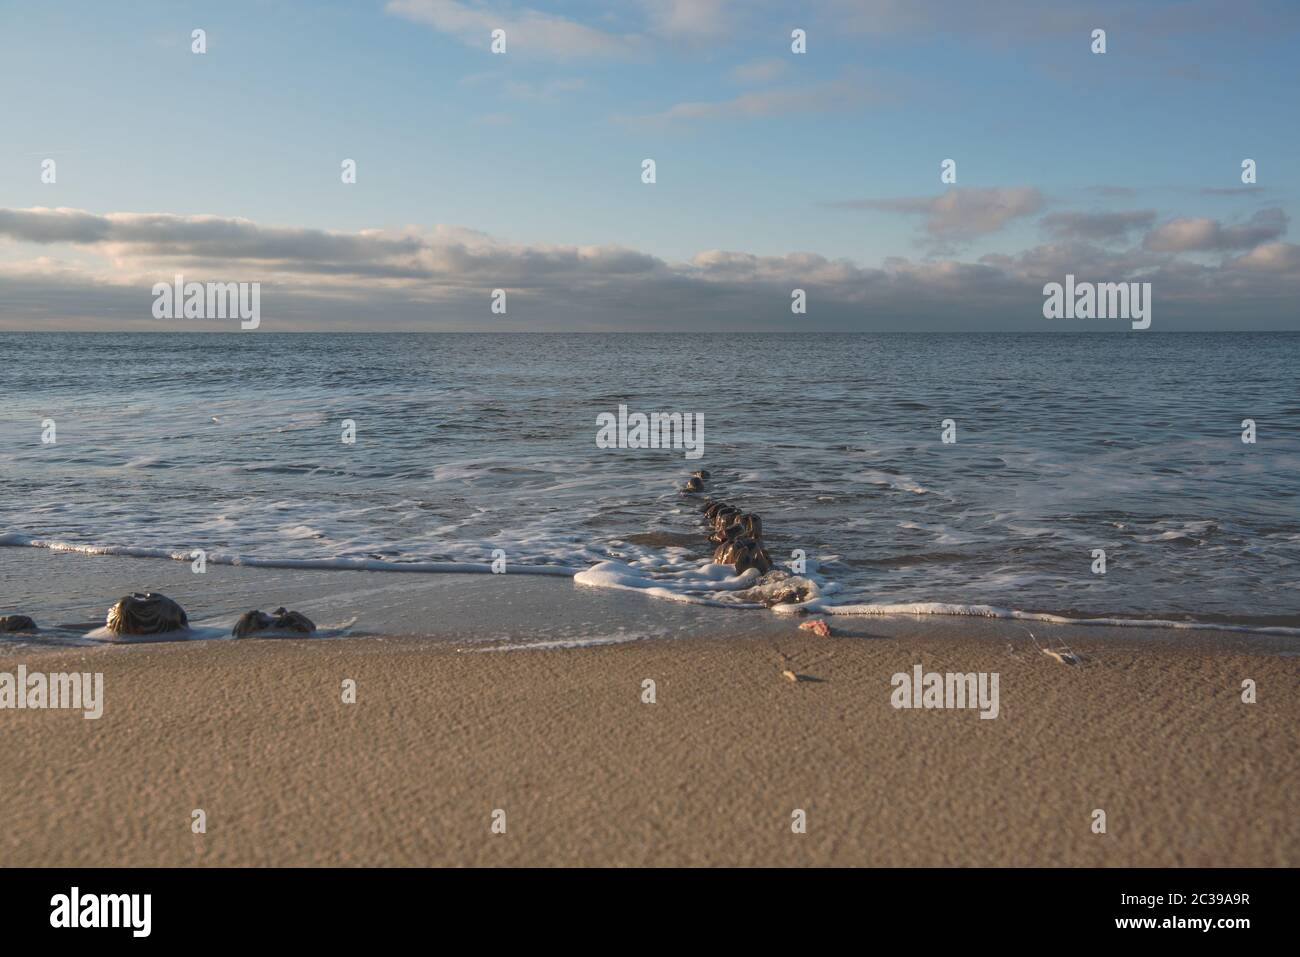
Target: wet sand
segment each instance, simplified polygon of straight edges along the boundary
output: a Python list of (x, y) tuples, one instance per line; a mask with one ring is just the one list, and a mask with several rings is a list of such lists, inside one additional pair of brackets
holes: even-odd
[[(99, 721), (68, 711), (1, 710), (0, 865), (873, 865), (1294, 866), (1299, 863), (1297, 641), (1229, 633), (1034, 626), (1040, 644), (1067, 644), (1085, 660), (1071, 667), (1039, 653), (1021, 627), (997, 621), (927, 617), (833, 620), (834, 638), (798, 631), (797, 621), (757, 612), (712, 611), (519, 576), (395, 575), (226, 568), (193, 577), (184, 564), (3, 549), (7, 612), (54, 589), (67, 621), (89, 618), (131, 587), (162, 589), (201, 617), (289, 603), (325, 623), (359, 617), (356, 638), (174, 642), (84, 648), (0, 643), (0, 670), (103, 671), (106, 701)], [(924, 671), (999, 673), (999, 716), (983, 721), (975, 710), (904, 710), (891, 707), (892, 675)], [(502, 651), (519, 643), (569, 644), (587, 638), (616, 644)], [(191, 833), (193, 810), (206, 811), (207, 833)], [(1242, 703), (1241, 682), (1256, 682), (1258, 702)], [(1093, 833), (1095, 809), (1106, 811), (1106, 834)], [(792, 833), (794, 811), (806, 812), (806, 833)], [(348, 679), (356, 682), (356, 703), (341, 700)], [(505, 833), (492, 833), (496, 810), (504, 811)], [(644, 702), (646, 679), (654, 680), (655, 703)]]

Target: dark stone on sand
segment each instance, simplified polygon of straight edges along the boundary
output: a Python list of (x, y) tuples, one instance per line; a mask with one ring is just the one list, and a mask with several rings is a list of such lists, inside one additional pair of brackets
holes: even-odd
[(312, 633), (315, 629), (314, 623), (303, 614), (296, 611), (288, 611), (280, 606), (275, 613), (277, 617), (273, 627), (277, 630), (292, 631), (303, 633)]
[(232, 629), (232, 634), (237, 638), (244, 637), (253, 633), (269, 629), (274, 621), (273, 617), (256, 610), (250, 610), (241, 616)]
[(10, 615), (0, 617), (0, 632), (7, 633), (36, 631), (37, 627), (33, 619), (24, 615)]
[(159, 593), (133, 593), (124, 597), (109, 609), (106, 621), (106, 630), (119, 635), (146, 635), (164, 633), (188, 627), (188, 616), (178, 603)]
[(280, 607), (272, 614), (266, 614), (254, 609), (241, 616), (232, 630), (234, 637), (241, 638), (263, 631), (288, 631), (309, 634), (315, 630), (314, 623), (303, 614)]

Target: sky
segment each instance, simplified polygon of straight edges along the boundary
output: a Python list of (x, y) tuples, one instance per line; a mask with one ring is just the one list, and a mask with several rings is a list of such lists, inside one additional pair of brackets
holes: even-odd
[[(155, 282), (260, 282), (262, 331), (337, 330), (524, 331), (1125, 330), (1125, 322), (1043, 318), (1046, 282), (1151, 282), (1152, 331), (1300, 329), (1300, 246), (1296, 243), (1300, 5), (1293, 2), (1101, 2), (878, 0), (772, 3), (765, 0), (624, 0), (620, 3), (387, 0), (340, 2), (0, 2), (0, 329), (234, 331), (229, 321), (153, 317)], [(805, 289), (807, 313), (792, 313), (792, 289)], [(792, 52), (792, 30), (804, 30), (807, 52)], [(1255, 161), (1256, 183), (1241, 182), (1244, 159)], [(505, 315), (491, 310), (494, 289), (505, 290)], [(643, 160), (655, 160), (655, 183), (642, 182)], [(943, 161), (955, 161), (956, 182), (941, 181)], [(193, 30), (204, 30), (206, 53), (193, 52)], [(342, 164), (355, 160), (356, 182), (343, 183)], [(1095, 29), (1105, 30), (1105, 53), (1093, 52)], [(504, 30), (505, 52), (491, 51), (496, 29)]]

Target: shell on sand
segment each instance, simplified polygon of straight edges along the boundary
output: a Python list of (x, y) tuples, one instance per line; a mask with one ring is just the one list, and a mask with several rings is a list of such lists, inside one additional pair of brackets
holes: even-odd
[(800, 630), (808, 630), (822, 637), (831, 637), (832, 631), (828, 623), (820, 619), (805, 622), (799, 625)]
[(107, 611), (106, 630), (119, 635), (145, 635), (163, 633), (188, 627), (188, 616), (178, 603), (159, 593), (133, 593), (122, 598)]
[(0, 617), (0, 632), (6, 633), (36, 631), (37, 627), (33, 619), (25, 615), (10, 615)]

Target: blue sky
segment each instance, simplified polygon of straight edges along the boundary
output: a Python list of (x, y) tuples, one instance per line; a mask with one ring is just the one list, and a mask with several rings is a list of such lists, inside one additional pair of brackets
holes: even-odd
[[(1179, 283), (1163, 313), (1175, 324), (1295, 328), (1297, 116), (1299, 7), (1280, 3), (807, 3), (722, 2), (526, 3), (358, 0), (350, 3), (5, 3), (0, 6), (0, 76), (6, 90), (0, 157), (0, 287), (0, 328), (137, 327), (133, 303), (148, 275), (169, 276), (179, 265), (216, 280), (254, 279), (282, 289), (284, 328), (325, 327), (400, 328), (478, 328), (487, 289), (502, 285), (531, 307), (498, 324), (513, 328), (669, 328), (676, 291), (724, 328), (770, 327), (789, 318), (758, 290), (790, 286), (804, 267), (820, 294), (808, 322), (838, 328), (961, 326), (967, 320), (945, 314), (1002, 274), (1010, 285), (982, 305), (989, 324), (1009, 308), (1043, 322), (1016, 290), (1075, 267), (1101, 281), (1156, 275)], [(173, 250), (158, 242), (40, 231), (55, 209), (84, 211), (89, 218), (146, 214), (238, 220), (295, 235), (420, 235), (438, 249), (402, 291), (394, 281), (360, 309), (364, 286), (339, 259), (295, 263), (292, 253), (252, 258), (228, 247)], [(622, 292), (609, 278), (608, 259), (555, 253), (596, 247), (650, 257)], [(1131, 228), (1100, 237), (1091, 215), (1139, 212)], [(459, 274), (445, 243), (483, 253)], [(1258, 188), (1241, 187), (1240, 161), (1258, 162)], [(489, 52), (492, 24), (507, 29), (507, 53)], [(790, 30), (808, 31), (808, 53), (790, 53)], [(956, 186), (939, 183), (942, 159), (957, 160)], [(587, 285), (599, 291), (574, 304), (556, 293)], [(340, 183), (342, 159), (358, 161), (357, 184)], [(1092, 28), (1107, 30), (1107, 53), (1090, 52)], [(191, 53), (192, 29), (207, 31), (208, 53)], [(657, 183), (640, 182), (644, 157), (656, 159)], [(1239, 291), (1230, 303), (1211, 302), (1229, 278)], [(526, 268), (539, 248), (549, 263), (538, 278)], [(41, 162), (56, 160), (57, 183), (41, 182)], [(927, 205), (956, 190), (946, 215)], [(1148, 236), (1171, 223), (1177, 241)], [(806, 253), (840, 268), (788, 259)]]

